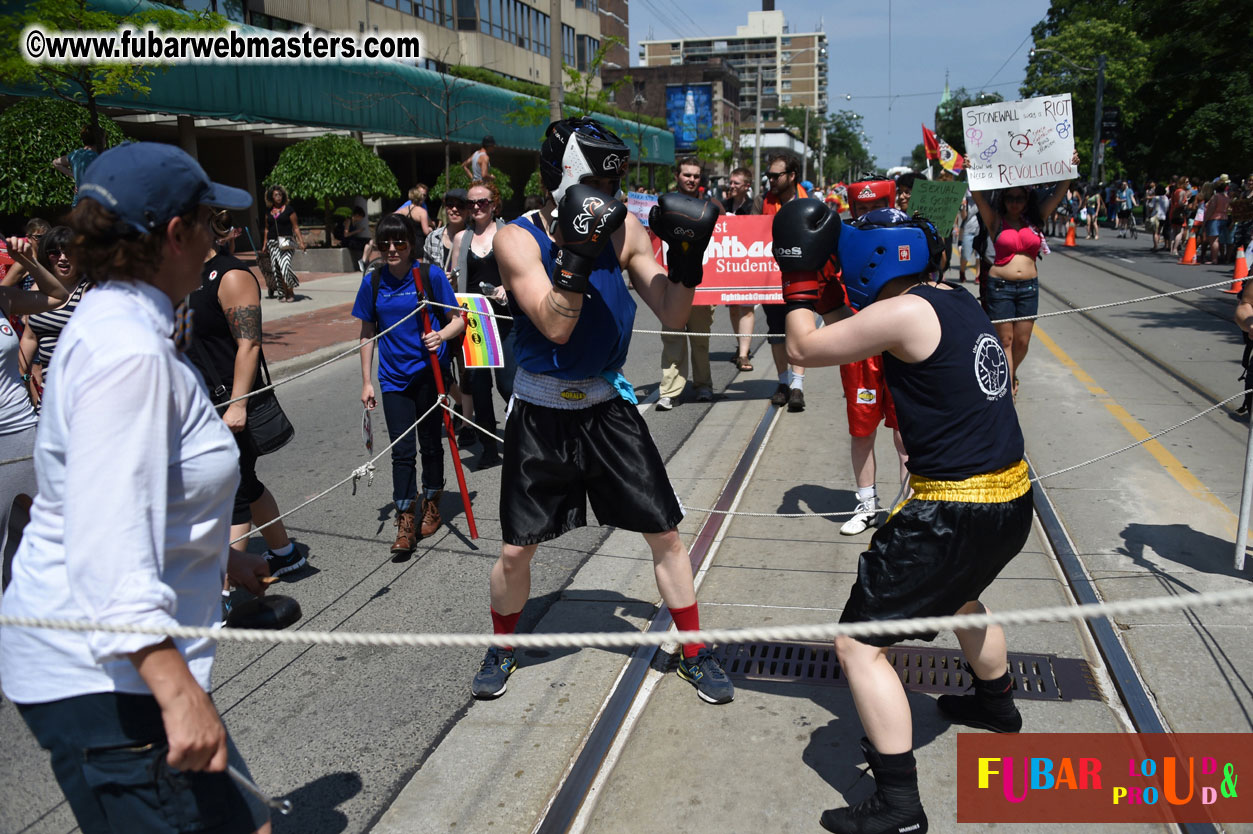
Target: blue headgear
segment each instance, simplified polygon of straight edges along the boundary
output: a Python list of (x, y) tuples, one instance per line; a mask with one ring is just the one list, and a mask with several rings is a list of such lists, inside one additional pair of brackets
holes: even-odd
[(930, 272), (939, 266), (943, 245), (933, 224), (919, 216), (912, 219), (897, 209), (885, 208), (870, 211), (844, 228), (838, 243), (838, 256), (842, 269), (842, 278), (850, 306), (858, 310), (875, 301), (886, 284), (896, 278)]

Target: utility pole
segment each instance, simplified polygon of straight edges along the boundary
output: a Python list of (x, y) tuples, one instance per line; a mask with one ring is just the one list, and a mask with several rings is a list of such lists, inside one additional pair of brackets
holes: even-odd
[(564, 41), (561, 16), (562, 0), (551, 0), (550, 21), (550, 121), (560, 121), (563, 117), (563, 100), (564, 96), (563, 83), (563, 57)]
[(807, 169), (808, 158), (810, 149), (808, 143), (809, 116), (810, 108), (806, 104), (804, 112), (803, 150), (801, 180), (803, 181), (808, 180)]
[(754, 143), (753, 182), (754, 193), (762, 191), (761, 178), (761, 159), (760, 154), (761, 132), (761, 109), (762, 89), (761, 64), (759, 60), (757, 68), (757, 86), (756, 109)]
[(1096, 98), (1095, 110), (1094, 143), (1092, 163), (1089, 180), (1090, 186), (1095, 186), (1098, 182), (1098, 174), (1103, 162), (1102, 145), (1101, 139), (1103, 115), (1103, 97), (1105, 77), (1106, 55), (1102, 54), (1098, 58)]

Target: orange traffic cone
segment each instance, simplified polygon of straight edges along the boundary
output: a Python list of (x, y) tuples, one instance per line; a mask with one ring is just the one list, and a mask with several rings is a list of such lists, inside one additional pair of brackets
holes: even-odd
[(1064, 243), (1064, 247), (1076, 247), (1076, 239), (1075, 224), (1073, 218), (1071, 218), (1068, 223), (1067, 231)]
[(1237, 251), (1233, 284), (1230, 288), (1222, 290), (1222, 292), (1232, 294), (1239, 294), (1243, 291), (1244, 281), (1248, 274), (1248, 265), (1244, 247), (1239, 247)]
[(1193, 226), (1189, 227), (1187, 233), (1185, 250), (1178, 263), (1184, 265), (1198, 265), (1196, 237), (1193, 232), (1199, 224), (1194, 223)]

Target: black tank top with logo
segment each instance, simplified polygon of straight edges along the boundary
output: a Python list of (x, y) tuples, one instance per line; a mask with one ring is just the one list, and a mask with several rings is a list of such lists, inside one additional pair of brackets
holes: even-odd
[[(233, 386), (237, 346), (218, 296), (222, 277), (229, 271), (240, 270), (251, 275), (249, 268), (244, 262), (230, 254), (220, 253), (205, 263), (202, 272), (202, 285), (188, 296), (188, 304), (193, 313), (192, 320), (194, 347), (187, 355), (204, 377), (212, 396), (215, 383), (225, 387), (228, 394)], [(259, 368), (251, 390), (262, 387)], [(219, 401), (220, 395), (213, 398)]]
[(1010, 374), (1008, 360), (988, 318), (974, 297), (959, 287), (948, 290), (924, 283), (908, 291), (925, 300), (934, 308), (941, 326), (941, 340), (932, 355), (918, 363), (906, 363), (884, 352), (885, 377), (896, 407), (897, 417), (907, 453), (909, 471), (921, 477), (944, 480), (959, 480), (1011, 466), (1023, 458), (1024, 442), (1010, 392)]

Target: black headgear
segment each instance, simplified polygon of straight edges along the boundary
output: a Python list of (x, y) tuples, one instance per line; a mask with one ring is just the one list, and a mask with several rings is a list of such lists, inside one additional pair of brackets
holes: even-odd
[(567, 187), (587, 177), (604, 177), (620, 179), (626, 174), (630, 155), (629, 148), (618, 136), (594, 119), (583, 117), (556, 121), (547, 127), (545, 140), (541, 148), (540, 170), (542, 183), (559, 203)]

